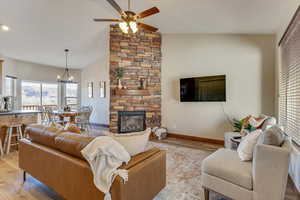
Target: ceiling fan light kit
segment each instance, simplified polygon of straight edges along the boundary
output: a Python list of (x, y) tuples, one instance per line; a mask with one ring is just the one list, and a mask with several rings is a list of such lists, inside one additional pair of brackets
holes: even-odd
[(158, 28), (136, 21), (138, 20), (159, 13), (159, 9), (155, 7), (149, 9), (137, 14), (132, 11), (130, 11), (131, 4), (130, 0), (128, 0), (128, 11), (124, 11), (114, 0), (107, 0), (114, 9), (118, 11), (121, 16), (121, 19), (94, 19), (95, 22), (117, 22), (119, 23), (119, 27), (123, 33), (127, 34), (130, 33), (136, 33), (139, 29), (139, 27), (150, 31), (155, 32), (159, 29)]

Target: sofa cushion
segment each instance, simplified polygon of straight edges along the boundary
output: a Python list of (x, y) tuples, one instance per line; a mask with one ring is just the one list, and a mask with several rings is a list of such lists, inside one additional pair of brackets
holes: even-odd
[(67, 132), (78, 133), (76, 134), (81, 134), (81, 129), (79, 127), (72, 123), (67, 123), (65, 127), (64, 126), (64, 130), (66, 130)]
[(105, 133), (103, 134), (111, 137), (118, 142), (126, 149), (128, 153), (132, 156), (136, 155), (144, 151), (149, 140), (149, 137), (151, 133), (151, 128), (149, 128), (144, 131), (130, 133), (124, 134), (115, 134), (108, 132), (103, 132)]
[(65, 131), (52, 127), (46, 127), (42, 125), (35, 124), (33, 125), (27, 126), (25, 133), (26, 133), (29, 135), (29, 139), (33, 142), (44, 145), (49, 147), (56, 148), (55, 141), (55, 137), (59, 135)]
[(95, 138), (95, 137), (81, 135), (74, 133), (69, 132), (65, 132), (55, 137), (55, 144), (57, 149), (63, 152), (78, 158), (85, 160), (85, 159), (81, 153), (81, 150)]
[(252, 162), (242, 162), (239, 157), (236, 151), (231, 150), (227, 149), (219, 149), (214, 153), (209, 156), (203, 160), (202, 167), (202, 171), (207, 174), (214, 176), (229, 182), (236, 185), (240, 186), (249, 190), (252, 190), (253, 186), (252, 181)]

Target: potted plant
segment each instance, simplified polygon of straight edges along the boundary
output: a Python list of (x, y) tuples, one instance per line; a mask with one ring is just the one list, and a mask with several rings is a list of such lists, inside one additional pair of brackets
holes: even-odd
[(245, 119), (246, 120), (248, 119), (246, 118), (240, 120), (234, 119), (233, 120), (233, 124), (234, 132), (241, 132), (243, 130), (247, 130), (245, 131), (251, 132), (255, 130), (256, 128), (250, 125), (251, 124), (247, 124), (244, 126)]
[(122, 68), (118, 68), (115, 73), (115, 75), (118, 81), (118, 88), (121, 89), (123, 88), (121, 81), (121, 79), (122, 79), (124, 74), (124, 70)]

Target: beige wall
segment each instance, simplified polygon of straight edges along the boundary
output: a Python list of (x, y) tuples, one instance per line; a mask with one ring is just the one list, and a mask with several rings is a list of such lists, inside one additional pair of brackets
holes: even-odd
[[(82, 89), (82, 105), (85, 105), (92, 106), (94, 110), (91, 117), (91, 123), (102, 124), (108, 125), (109, 123), (109, 95), (110, 97), (109, 90), (109, 69), (107, 59), (99, 59), (94, 63), (87, 66), (82, 70), (82, 85), (81, 83)], [(99, 86), (100, 81), (106, 81), (106, 96), (105, 98), (101, 98), (99, 97), (100, 93)], [(94, 84), (94, 97), (89, 99), (87, 89), (88, 84), (91, 80)]]
[[(64, 68), (61, 68), (50, 66), (38, 64), (7, 58), (5, 58), (4, 67), (4, 75), (16, 76), (18, 79), (23, 80), (44, 81), (49, 82), (56, 81), (56, 78), (58, 74), (62, 74), (64, 72)], [(81, 78), (81, 71), (79, 70), (71, 70), (71, 74), (74, 76), (74, 80), (78, 82), (80, 82)]]
[[(4, 65), (2, 77), (4, 77), (8, 75), (10, 76), (14, 76), (18, 78), (17, 85), (17, 97), (21, 97), (21, 81), (24, 80), (36, 81), (49, 82), (56, 82), (56, 78), (58, 74), (63, 74), (64, 70), (64, 68), (60, 68), (51, 66), (44, 65), (28, 62), (18, 60), (5, 57), (4, 56), (4, 60), (3, 67)], [(81, 70), (71, 70), (70, 72), (74, 77), (74, 81), (78, 82), (79, 84), (81, 81)], [(21, 102), (21, 98), (19, 98), (17, 103), (16, 108), (20, 108)], [(62, 99), (59, 99), (59, 102), (63, 103)], [(80, 89), (79, 91), (79, 98), (80, 96)], [(4, 85), (4, 80), (3, 82), (3, 87)]]
[[(257, 115), (261, 113), (274, 115), (274, 78), (275, 50), (274, 46), (275, 40), (275, 35), (236, 35), (204, 34), (164, 34), (162, 41), (162, 122), (169, 130), (169, 132), (201, 137), (217, 139), (223, 139), (224, 132), (230, 129), (230, 125), (226, 121), (226, 117), (223, 112), (222, 105), (226, 113), (231, 117), (240, 118), (250, 114)], [(186, 77), (208, 76), (225, 74), (227, 77), (227, 100), (225, 103), (215, 102), (180, 103), (179, 99), (179, 79)]]

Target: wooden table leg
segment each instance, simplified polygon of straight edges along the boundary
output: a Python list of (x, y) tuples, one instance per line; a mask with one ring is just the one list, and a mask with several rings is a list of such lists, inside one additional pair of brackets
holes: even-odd
[(209, 200), (209, 190), (207, 188), (203, 187), (204, 191), (205, 200)]

